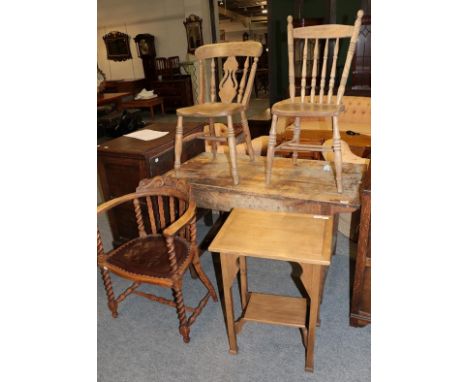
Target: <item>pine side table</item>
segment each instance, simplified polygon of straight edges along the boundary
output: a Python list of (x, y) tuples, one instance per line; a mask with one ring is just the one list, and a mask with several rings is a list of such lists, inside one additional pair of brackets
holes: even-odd
[[(238, 349), (236, 335), (241, 331), (245, 321), (251, 321), (300, 328), (306, 350), (305, 370), (312, 372), (316, 323), (319, 309), (322, 267), (329, 267), (332, 246), (333, 216), (278, 212), (274, 212), (234, 208), (226, 221), (209, 247), (210, 252), (220, 252), (229, 349), (231, 354), (237, 354)], [(275, 260), (297, 262), (302, 269), (301, 280), (310, 298), (287, 297), (248, 291), (246, 257), (254, 257)], [(238, 272), (240, 272), (240, 282), (242, 314), (238, 320), (234, 322), (234, 309), (232, 295), (232, 285)]]

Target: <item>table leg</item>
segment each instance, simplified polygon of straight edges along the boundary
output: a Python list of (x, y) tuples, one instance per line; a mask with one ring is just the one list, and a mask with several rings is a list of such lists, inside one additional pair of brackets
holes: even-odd
[(306, 344), (306, 355), (305, 370), (312, 372), (314, 367), (314, 354), (315, 330), (318, 313), (318, 309), (320, 302), (320, 292), (321, 270), (321, 266), (312, 264), (304, 264), (300, 263), (303, 271), (301, 277), (304, 287), (309, 295), (310, 300), (309, 317)]
[(338, 230), (339, 218), (340, 214), (336, 213), (335, 213), (333, 217), (334, 217), (333, 225), (332, 240), (332, 249), (331, 254), (334, 256), (336, 252), (337, 241), (338, 235)]
[(226, 316), (226, 322), (229, 345), (229, 352), (232, 354), (237, 354), (238, 349), (235, 329), (234, 320), (234, 310), (232, 294), (232, 285), (237, 273), (239, 269), (237, 262), (237, 256), (223, 253), (220, 254), (221, 262), (221, 266), (223, 282), (224, 297)]
[(151, 118), (154, 119), (154, 108), (152, 105), (150, 108), (151, 114)]
[(240, 280), (241, 298), (241, 302), (243, 311), (244, 311), (247, 305), (248, 288), (247, 281), (247, 268), (246, 257), (244, 256), (240, 256), (239, 258), (240, 272)]
[(165, 114), (164, 105), (163, 101), (160, 105), (161, 105), (161, 110), (162, 114)]

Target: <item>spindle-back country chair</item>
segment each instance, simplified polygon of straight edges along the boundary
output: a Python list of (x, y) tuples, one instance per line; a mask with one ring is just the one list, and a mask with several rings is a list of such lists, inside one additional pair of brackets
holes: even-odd
[[(271, 184), (272, 169), (274, 153), (276, 149), (293, 152), (293, 161), (296, 165), (299, 151), (334, 151), (335, 174), (338, 194), (343, 192), (342, 177), (341, 141), (338, 123), (339, 114), (344, 110), (342, 100), (360, 28), (363, 11), (359, 9), (354, 26), (344, 25), (322, 25), (294, 28), (292, 22), (292, 16), (287, 16), (287, 41), (288, 45), (289, 89), (290, 98), (274, 104), (271, 111), (272, 118), (267, 155), (266, 180), (267, 185)], [(318, 145), (300, 144), (300, 120), (305, 117), (332, 117), (333, 147), (331, 148)], [(276, 147), (276, 126), (278, 117), (295, 117), (293, 139), (285, 142)], [(302, 65), (300, 89), (300, 96), (296, 97), (294, 65), (294, 55), (300, 56), (301, 52), (294, 52), (294, 39), (300, 39), (304, 40), (302, 55)], [(347, 54), (336, 96), (333, 98), (340, 40), (350, 38)], [(312, 67), (310, 90), (310, 94), (306, 96), (306, 83), (309, 45), (307, 40), (313, 40)], [(319, 91), (316, 96), (317, 77), (320, 43), (325, 40), (323, 47), (323, 57), (320, 78)], [(327, 93), (325, 93), (328, 65), (328, 54), (332, 40), (334, 40), (332, 63), (329, 76)]]
[[(234, 184), (239, 184), (239, 179), (237, 168), (236, 142), (233, 124), (233, 115), (239, 113), (241, 117), (241, 121), (246, 145), (251, 161), (255, 159), (246, 114), (257, 68), (258, 57), (262, 54), (262, 45), (258, 42), (250, 41), (234, 42), (210, 44), (204, 45), (196, 49), (195, 56), (198, 61), (199, 71), (199, 96), (197, 105), (177, 109), (177, 123), (175, 139), (175, 171), (176, 175), (180, 167), (183, 141), (195, 138), (203, 139), (211, 142), (214, 160), (216, 156), (218, 142), (228, 142), (232, 176)], [(183, 138), (183, 117), (195, 117), (208, 118), (210, 127), (209, 134), (202, 133)], [(214, 125), (214, 118), (227, 116), (227, 126), (228, 132), (227, 137), (216, 136)], [(216, 66), (215, 59), (227, 57), (223, 65), (224, 75), (219, 84), (219, 92), (216, 94)], [(209, 102), (206, 102), (205, 77), (205, 61), (209, 62), (210, 80)], [(236, 57), (245, 57), (242, 68), (242, 76), (239, 83), (236, 77), (239, 67)]]
[(158, 57), (156, 58), (155, 59), (155, 63), (156, 75), (159, 76), (160, 74), (161, 78), (164, 78), (168, 77), (170, 71), (168, 67), (168, 63), (166, 58), (164, 57)]
[[(166, 177), (156, 177), (141, 181), (135, 193), (125, 195), (103, 203), (97, 209), (98, 215), (108, 211), (127, 202), (133, 203), (139, 234), (138, 238), (133, 239), (105, 253), (99, 229), (97, 233), (97, 243), (98, 261), (108, 300), (108, 306), (114, 318), (118, 316), (117, 305), (132, 293), (176, 308), (179, 320), (179, 331), (185, 343), (189, 342), (190, 327), (205, 306), (210, 296), (217, 302), (216, 293), (211, 283), (201, 267), (196, 240), (196, 206), (191, 192), (191, 188), (185, 181)], [(191, 264), (208, 291), (196, 308), (185, 307), (182, 291), (183, 277), (185, 272)], [(137, 290), (142, 282), (172, 289), (175, 301), (170, 300)], [(134, 282), (116, 298), (111, 284), (110, 272)], [(193, 312), (187, 319), (186, 311)]]

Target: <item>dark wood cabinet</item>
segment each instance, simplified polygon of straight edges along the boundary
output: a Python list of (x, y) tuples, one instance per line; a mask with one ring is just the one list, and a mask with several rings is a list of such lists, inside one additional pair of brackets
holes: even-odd
[(193, 100), (191, 78), (189, 75), (180, 75), (170, 78), (164, 78), (160, 80), (153, 81), (150, 87), (154, 90), (155, 94), (164, 97), (164, 106), (166, 110), (175, 110), (178, 108), (193, 105)]
[(355, 55), (352, 63), (351, 74), (351, 83), (349, 91), (348, 90), (346, 95), (363, 96), (371, 97), (371, 15), (366, 13), (363, 17), (358, 41), (356, 45)]
[[(122, 195), (134, 192), (140, 180), (144, 178), (148, 178), (163, 174), (172, 169), (174, 164), (174, 153), (175, 125), (167, 123), (157, 123), (144, 128), (160, 131), (170, 131), (167, 135), (156, 140), (144, 141), (123, 136), (106, 142), (98, 146), (97, 155), (98, 172), (104, 200), (106, 201)], [(120, 243), (138, 236), (133, 207), (131, 204), (124, 204), (116, 208), (108, 217), (113, 235), (114, 242)], [(183, 148), (181, 161), (184, 162), (204, 151), (204, 141), (195, 139), (185, 143)], [(202, 130), (202, 124), (186, 122), (184, 126), (184, 135), (189, 135)]]
[(365, 326), (371, 322), (371, 172), (370, 165), (361, 187), (361, 208), (359, 232), (356, 261), (353, 286), (351, 306), (350, 325), (358, 327)]

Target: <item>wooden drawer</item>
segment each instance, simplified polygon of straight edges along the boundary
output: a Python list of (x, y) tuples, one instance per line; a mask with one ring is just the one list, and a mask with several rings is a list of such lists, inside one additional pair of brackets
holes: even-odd
[[(161, 175), (173, 169), (174, 165), (175, 156), (173, 148), (159, 155), (154, 156), (149, 158), (148, 162), (149, 166), (149, 173), (152, 178), (157, 175)], [(204, 151), (204, 141), (197, 139), (189, 142), (185, 142), (183, 145), (181, 160), (182, 163)]]

